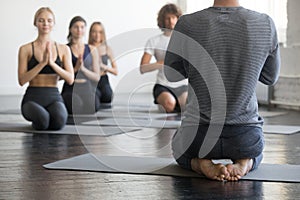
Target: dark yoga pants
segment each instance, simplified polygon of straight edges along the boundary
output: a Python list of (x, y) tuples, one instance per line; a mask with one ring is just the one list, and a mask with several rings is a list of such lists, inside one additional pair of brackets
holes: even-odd
[(54, 87), (28, 87), (22, 101), (21, 108), (22, 114), (25, 119), (32, 122), (32, 127), (37, 130), (58, 130), (64, 127), (66, 123), (68, 115), (67, 111), (62, 98), (58, 90), (58, 88)]
[[(225, 125), (220, 136), (210, 152), (202, 158), (209, 159), (230, 159), (234, 162), (238, 159), (242, 159), (249, 158), (253, 159), (253, 166), (251, 170), (253, 170), (257, 168), (261, 162), (263, 157), (262, 153), (264, 146), (264, 141), (262, 129), (261, 127), (251, 126), (227, 126)], [(197, 127), (182, 127), (177, 131), (173, 138), (172, 143), (173, 156), (174, 156), (178, 164), (182, 167), (191, 170), (191, 160), (194, 158), (198, 158), (200, 148), (203, 142), (209, 126), (207, 125), (200, 125), (196, 134), (193, 133)], [(193, 136), (191, 135), (194, 135), (194, 138), (188, 138)], [(178, 131), (182, 131), (179, 135)], [(189, 140), (190, 142), (185, 142)]]

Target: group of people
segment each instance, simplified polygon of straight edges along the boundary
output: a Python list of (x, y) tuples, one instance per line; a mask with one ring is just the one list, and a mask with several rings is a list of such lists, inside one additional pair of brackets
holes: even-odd
[[(97, 112), (102, 108), (110, 108), (113, 96), (113, 92), (108, 77), (108, 73), (117, 75), (118, 71), (111, 47), (107, 43), (104, 27), (101, 22), (94, 22), (90, 27), (88, 40), (88, 44), (84, 43), (84, 38), (87, 24), (84, 18), (80, 16), (73, 17), (69, 25), (68, 43), (65, 45), (54, 42), (51, 37), (51, 32), (55, 22), (54, 14), (50, 8), (46, 7), (42, 7), (36, 13), (34, 17), (34, 26), (36, 26), (38, 31), (38, 35), (36, 40), (20, 47), (19, 52), (19, 61), (18, 72), (19, 84), (23, 85), (28, 82), (30, 82), (23, 99), (21, 108), (23, 116), (32, 123), (33, 128), (40, 130), (44, 130), (48, 129), (57, 130), (62, 128), (66, 122), (68, 114), (88, 114)], [(161, 108), (167, 112), (180, 112), (184, 107), (187, 95), (187, 80), (175, 84), (168, 81), (165, 77), (163, 70), (163, 65), (165, 53), (171, 33), (181, 13), (178, 7), (174, 4), (166, 4), (160, 11), (158, 15), (158, 26), (162, 29), (163, 34), (157, 37), (152, 38), (146, 43), (145, 53), (142, 58), (140, 68), (142, 73), (158, 70), (157, 79), (157, 83), (154, 88), (153, 93), (155, 103), (161, 105)], [(65, 81), (60, 95), (57, 84), (61, 78)], [(156, 57), (157, 63), (150, 63), (152, 55)]]
[[(156, 83), (153, 89), (154, 102), (167, 112), (180, 112), (185, 110), (181, 126), (177, 131), (172, 140), (172, 148), (174, 157), (180, 166), (204, 175), (210, 179), (234, 181), (238, 180), (252, 170), (256, 169), (262, 161), (262, 153), (264, 146), (262, 127), (263, 119), (259, 116), (255, 90), (258, 81), (271, 86), (277, 81), (280, 67), (280, 55), (275, 25), (269, 16), (240, 7), (239, 0), (214, 0), (213, 6), (198, 12), (181, 16), (181, 10), (174, 4), (168, 4), (162, 7), (158, 14), (157, 23), (163, 34), (150, 38), (147, 42), (141, 61), (140, 72), (144, 73), (158, 70)], [(57, 130), (62, 128), (66, 122), (68, 114), (87, 113), (95, 112), (101, 108), (101, 104), (111, 103), (113, 94), (106, 73), (117, 75), (118, 71), (113, 56), (111, 48), (107, 45), (104, 29), (100, 22), (93, 23), (90, 28), (88, 44), (84, 43), (83, 38), (86, 26), (85, 20), (79, 16), (74, 17), (70, 22), (68, 39), (68, 45), (58, 44), (51, 39), (50, 34), (55, 21), (53, 12), (48, 8), (41, 8), (35, 13), (34, 24), (38, 30), (38, 36), (36, 40), (20, 47), (19, 54), (19, 68), (18, 72), (20, 85), (29, 84), (22, 102), (22, 113), (25, 118), (30, 121), (35, 129), (50, 129)], [(215, 164), (212, 159), (232, 159), (232, 164)], [(57, 88), (57, 83), (61, 78), (65, 81), (61, 95)], [(153, 55), (157, 61), (150, 62)], [(109, 59), (112, 67), (108, 67)]]
[[(89, 38), (89, 43), (85, 44), (83, 40), (86, 30), (86, 22), (82, 17), (77, 16), (72, 19), (69, 26), (68, 45), (59, 44), (51, 39), (51, 32), (55, 22), (54, 14), (50, 8), (46, 7), (42, 7), (36, 13), (34, 17), (34, 26), (37, 26), (38, 34), (36, 40), (27, 44), (21, 46), (19, 50), (18, 75), (19, 84), (23, 85), (29, 81), (29, 85), (23, 98), (21, 109), (24, 118), (32, 122), (33, 129), (42, 130), (48, 129), (55, 130), (60, 130), (66, 123), (68, 114), (93, 113), (100, 109), (102, 104), (109, 104), (112, 100), (113, 93), (108, 78), (107, 73), (111, 73), (115, 75), (118, 73), (116, 64), (110, 48), (106, 43), (105, 31), (103, 25), (99, 22), (94, 22), (90, 29)], [(57, 84), (61, 78), (65, 81), (60, 95)], [(108, 61), (111, 61), (111, 67), (108, 67)]]

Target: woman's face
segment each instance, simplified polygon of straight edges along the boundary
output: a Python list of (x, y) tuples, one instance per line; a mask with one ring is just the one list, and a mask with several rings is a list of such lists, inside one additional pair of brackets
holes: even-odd
[(93, 42), (96, 43), (102, 43), (103, 37), (103, 30), (102, 26), (101, 26), (97, 24), (95, 24), (92, 28), (91, 33), (91, 37)]
[(164, 20), (166, 30), (167, 29), (173, 30), (178, 20), (177, 16), (173, 14), (166, 14)]
[(84, 37), (86, 29), (86, 27), (85, 23), (81, 21), (78, 21), (76, 22), (71, 26), (70, 31), (73, 38), (76, 39)]
[(51, 32), (54, 25), (54, 17), (50, 12), (46, 11), (44, 11), (39, 14), (36, 20), (36, 26), (38, 29), (39, 33), (46, 34)]

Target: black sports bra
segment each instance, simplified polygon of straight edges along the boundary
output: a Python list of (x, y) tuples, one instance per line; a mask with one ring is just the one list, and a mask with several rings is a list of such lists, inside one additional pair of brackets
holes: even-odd
[[(36, 60), (36, 59), (34, 55), (34, 44), (32, 41), (32, 56), (30, 60), (28, 61), (28, 65), (27, 69), (28, 71), (32, 69), (38, 64), (40, 63)], [(51, 66), (47, 65), (38, 73), (41, 74), (54, 74), (56, 73), (52, 68)], [(61, 66), (61, 62), (58, 51), (57, 44), (55, 43), (57, 54), (57, 59), (56, 57), (55, 63), (60, 66)]]

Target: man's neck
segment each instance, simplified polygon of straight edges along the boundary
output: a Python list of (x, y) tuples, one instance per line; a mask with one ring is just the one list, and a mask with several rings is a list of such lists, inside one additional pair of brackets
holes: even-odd
[(239, 1), (240, 0), (215, 0), (214, 3), (214, 5), (212, 6), (217, 7), (236, 7), (240, 6)]

